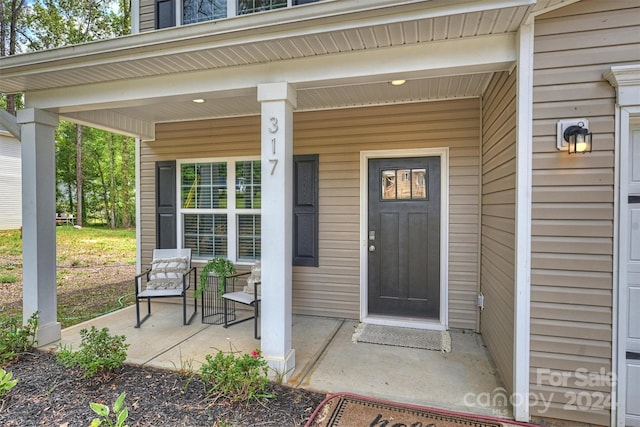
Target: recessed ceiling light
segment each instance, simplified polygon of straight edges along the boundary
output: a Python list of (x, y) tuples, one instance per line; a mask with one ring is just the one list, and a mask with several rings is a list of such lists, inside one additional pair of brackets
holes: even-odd
[(405, 84), (406, 82), (407, 81), (403, 79), (400, 79), (396, 80), (392, 80), (390, 83), (391, 85), (396, 86), (400, 86)]
[(197, 98), (199, 99), (195, 99), (191, 100), (195, 103), (201, 104), (206, 102), (205, 101), (205, 100), (201, 98)]

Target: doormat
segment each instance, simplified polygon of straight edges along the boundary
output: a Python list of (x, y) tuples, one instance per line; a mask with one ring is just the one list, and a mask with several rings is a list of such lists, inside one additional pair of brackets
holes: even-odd
[(411, 328), (397, 327), (360, 323), (356, 328), (352, 338), (353, 343), (367, 343), (403, 347), (433, 350), (447, 352), (451, 351), (451, 338), (448, 331), (437, 331)]
[(503, 422), (497, 418), (468, 415), (461, 413), (416, 406), (399, 404), (346, 393), (342, 393), (330, 396), (321, 403), (312, 415), (305, 427), (340, 427), (401, 426), (459, 427), (504, 427), (516, 425), (530, 425), (507, 421)]

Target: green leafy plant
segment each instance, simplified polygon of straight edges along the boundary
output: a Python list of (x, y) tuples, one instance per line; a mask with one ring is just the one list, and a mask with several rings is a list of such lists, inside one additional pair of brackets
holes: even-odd
[(38, 325), (38, 319), (39, 313), (35, 311), (23, 326), (21, 319), (16, 317), (4, 320), (0, 325), (0, 362), (2, 362), (14, 359), (21, 353), (27, 352), (33, 348), (36, 343), (36, 333)]
[(12, 379), (12, 372), (7, 372), (3, 369), (0, 368), (0, 399), (4, 398), (5, 395), (18, 383), (18, 379)]
[(260, 398), (274, 396), (265, 392), (265, 388), (269, 381), (267, 377), (268, 367), (267, 362), (262, 356), (259, 350), (255, 350), (250, 354), (235, 355), (237, 352), (224, 353), (220, 350), (215, 356), (206, 355), (206, 362), (201, 367), (200, 372), (206, 388), (206, 393), (224, 397), (237, 401), (256, 400)]
[(84, 370), (84, 377), (92, 377), (99, 373), (112, 371), (122, 366), (126, 359), (127, 351), (129, 344), (125, 343), (126, 336), (122, 335), (116, 336), (111, 336), (107, 327), (98, 330), (94, 325), (90, 330), (84, 329), (80, 331), (81, 340), (80, 349), (74, 353), (70, 347), (60, 345), (57, 355), (57, 361), (67, 368), (78, 366)]
[(91, 402), (89, 407), (101, 418), (94, 418), (89, 427), (97, 427), (103, 425), (110, 427), (129, 427), (125, 423), (128, 416), (128, 408), (124, 406), (124, 400), (126, 395), (123, 391), (118, 397), (113, 405), (113, 413), (115, 417), (115, 422), (113, 422), (110, 416), (110, 409), (107, 405)]
[(10, 283), (14, 283), (18, 281), (18, 277), (16, 275), (10, 274), (3, 274), (1, 275), (0, 276), (0, 283), (5, 283), (9, 284)]
[(210, 260), (202, 267), (200, 277), (200, 287), (195, 295), (199, 296), (202, 294), (208, 285), (208, 278), (210, 273), (214, 273), (218, 278), (218, 290), (219, 294), (223, 294), (225, 287), (226, 277), (236, 273), (236, 268), (232, 261), (221, 257), (215, 257)]

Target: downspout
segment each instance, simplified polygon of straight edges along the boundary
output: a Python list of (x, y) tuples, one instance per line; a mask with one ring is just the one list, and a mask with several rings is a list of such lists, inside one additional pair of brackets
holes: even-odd
[(533, 109), (533, 59), (534, 37), (534, 18), (530, 16), (518, 31), (517, 103), (516, 178), (516, 221), (515, 282), (514, 342), (513, 379), (514, 405), (514, 418), (519, 421), (529, 421), (530, 417), (529, 398), (530, 340), (531, 260), (531, 221), (532, 191), (532, 131)]

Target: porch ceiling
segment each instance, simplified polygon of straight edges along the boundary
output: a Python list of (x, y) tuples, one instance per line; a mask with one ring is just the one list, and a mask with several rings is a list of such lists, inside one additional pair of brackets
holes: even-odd
[[(381, 57), (398, 49), (513, 34), (534, 9), (536, 0), (410, 0), (391, 2), (383, 0), (342, 0), (315, 3), (304, 6), (139, 34), (116, 39), (0, 59), (0, 93), (26, 92), (27, 106), (38, 107), (43, 94), (88, 92), (97, 87), (122, 82), (122, 87), (145, 86), (150, 79), (169, 78), (179, 81), (202, 72), (218, 73), (265, 66), (264, 78), (269, 81), (273, 64), (285, 64), (363, 52), (380, 52)], [(198, 96), (207, 99), (206, 104), (193, 104), (193, 92), (167, 95), (157, 92), (145, 100), (114, 93), (112, 100), (102, 94), (99, 100), (72, 102), (41, 106), (58, 113), (64, 118), (147, 137), (153, 137), (153, 123), (259, 113), (255, 90), (223, 90), (218, 85), (214, 90), (203, 90)], [(391, 87), (383, 77), (396, 78), (392, 74), (367, 76), (365, 69), (362, 78), (298, 82), (298, 109), (316, 109), (375, 104), (480, 96), (494, 69), (460, 70), (459, 72), (403, 75), (409, 81), (405, 86)], [(543, 0), (545, 5), (571, 0)], [(381, 59), (386, 70), (393, 69)]]

